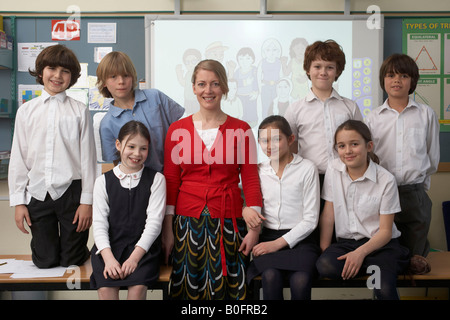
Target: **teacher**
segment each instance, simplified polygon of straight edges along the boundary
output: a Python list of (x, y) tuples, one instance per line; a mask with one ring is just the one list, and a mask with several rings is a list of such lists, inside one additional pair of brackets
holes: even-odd
[[(168, 254), (173, 244), (173, 271), (170, 284), (170, 294), (173, 299), (233, 300), (246, 298), (248, 294), (246, 284), (245, 273), (252, 247), (257, 242), (258, 230), (248, 230), (242, 216), (243, 209), (261, 211), (262, 201), (257, 166), (256, 143), (250, 126), (245, 122), (228, 115), (221, 110), (222, 97), (228, 93), (228, 83), (225, 69), (220, 62), (213, 60), (203, 60), (195, 67), (192, 77), (193, 91), (200, 105), (199, 111), (172, 124), (169, 128), (165, 144), (164, 174), (167, 182), (167, 211), (173, 218), (173, 231), (165, 226), (163, 233), (163, 248)], [(242, 185), (246, 206), (241, 196), (240, 181)]]

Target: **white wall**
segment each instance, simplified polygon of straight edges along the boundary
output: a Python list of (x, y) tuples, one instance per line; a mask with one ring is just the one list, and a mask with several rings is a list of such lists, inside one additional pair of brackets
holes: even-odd
[[(175, 0), (138, 0), (118, 1), (62, 0), (58, 1), (46, 0), (39, 1), (19, 0), (15, 1), (2, 1), (0, 12), (4, 12), (8, 13), (13, 12), (46, 12), (50, 13), (55, 12), (61, 13), (66, 11), (69, 6), (74, 5), (78, 6), (83, 13), (93, 12), (97, 13), (108, 12), (131, 12), (135, 13), (144, 12), (174, 12)], [(359, 12), (365, 12), (369, 6), (376, 5), (380, 7), (383, 12), (415, 12), (419, 13), (431, 11), (435, 12), (444, 11), (450, 12), (450, 2), (446, 0), (419, 1), (415, 0), (379, 0), (375, 1), (371, 0), (350, 0), (350, 11)], [(179, 0), (181, 13), (200, 12), (259, 12), (260, 8), (260, 0), (229, 0), (225, 1), (221, 0)], [(322, 0), (318, 1), (302, 0), (267, 0), (267, 10), (271, 12), (344, 12), (345, 0)]]

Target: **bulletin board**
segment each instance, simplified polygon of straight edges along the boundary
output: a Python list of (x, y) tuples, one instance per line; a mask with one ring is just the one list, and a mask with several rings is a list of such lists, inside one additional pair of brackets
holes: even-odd
[[(52, 39), (52, 31), (55, 27), (56, 21), (63, 21), (68, 17), (21, 17), (16, 19), (17, 27), (17, 35), (15, 40), (18, 45), (22, 43), (41, 44), (49, 45), (59, 43), (73, 50), (82, 66), (82, 72), (90, 76), (95, 76), (98, 63), (96, 60), (96, 53), (103, 48), (110, 48), (114, 51), (122, 51), (129, 55), (135, 66), (139, 80), (144, 81), (145, 75), (145, 64), (144, 19), (141, 17), (116, 17), (112, 18), (96, 17), (79, 17), (80, 29), (79, 38), (75, 38), (70, 40)], [(30, 90), (24, 91), (18, 91), (19, 100), (22, 95), (32, 97), (39, 92), (35, 79), (25, 70), (16, 72), (18, 89), (24, 88)], [(115, 33), (115, 39), (106, 39), (101, 36), (101, 26), (107, 28), (113, 26)], [(79, 97), (81, 88), (71, 88), (71, 93)], [(91, 37), (88, 39), (88, 32), (92, 26), (96, 27), (95, 34), (91, 31)]]

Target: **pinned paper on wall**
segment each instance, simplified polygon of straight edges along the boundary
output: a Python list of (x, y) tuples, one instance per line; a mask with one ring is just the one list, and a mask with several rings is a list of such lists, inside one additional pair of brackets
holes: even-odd
[(28, 72), (29, 69), (34, 70), (35, 66), (35, 61), (40, 52), (45, 48), (54, 45), (59, 44), (56, 42), (41, 42), (37, 43), (18, 43), (17, 47), (18, 53), (18, 72)]
[(450, 132), (450, 94), (448, 94), (449, 89), (450, 63), (450, 24), (447, 18), (413, 18), (402, 20), (403, 44), (403, 52), (412, 57), (417, 64), (419, 71), (420, 77), (413, 95), (414, 100), (428, 105), (433, 108), (439, 118), (440, 128), (440, 132)]
[(19, 84), (18, 87), (18, 107), (19, 107), (26, 102), (41, 95), (44, 87), (41, 85), (36, 84), (36, 85)]
[(116, 29), (117, 23), (88, 23), (88, 43), (116, 43)]
[(113, 51), (113, 48), (111, 47), (95, 47), (94, 50), (94, 62), (96, 63), (100, 63), (100, 62), (104, 56)]
[(80, 40), (80, 20), (74, 20), (68, 19), (66, 20), (52, 20), (52, 27), (51, 31), (52, 39), (57, 41), (61, 40), (63, 41)]

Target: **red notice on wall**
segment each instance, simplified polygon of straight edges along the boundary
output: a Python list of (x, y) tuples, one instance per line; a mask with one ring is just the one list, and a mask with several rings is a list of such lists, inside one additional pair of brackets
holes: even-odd
[(80, 40), (80, 20), (75, 20), (68, 19), (66, 20), (52, 20), (52, 40), (59, 41), (63, 41)]

